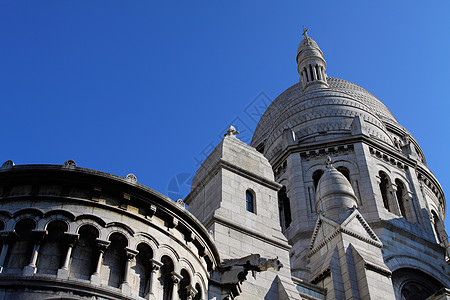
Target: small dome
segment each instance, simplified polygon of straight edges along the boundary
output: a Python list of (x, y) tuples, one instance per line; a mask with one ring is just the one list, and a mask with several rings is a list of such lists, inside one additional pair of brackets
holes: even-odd
[(326, 216), (335, 220), (339, 220), (342, 215), (347, 215), (347, 212), (354, 207), (357, 207), (357, 199), (350, 183), (342, 173), (335, 169), (329, 158), (327, 165), (327, 169), (318, 182), (316, 193), (316, 211), (325, 213)]
[(301, 60), (307, 57), (312, 56), (319, 56), (323, 58), (323, 54), (317, 43), (311, 38), (307, 36), (303, 39), (301, 41), (297, 50), (297, 61), (299, 64)]

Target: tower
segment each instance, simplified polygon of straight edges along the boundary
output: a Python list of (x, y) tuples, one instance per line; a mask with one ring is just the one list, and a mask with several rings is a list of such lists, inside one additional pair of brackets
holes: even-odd
[[(334, 162), (335, 174), (338, 170), (348, 182), (347, 189), (352, 188), (353, 195), (346, 194), (346, 200), (341, 205), (355, 202), (355, 213), (360, 216), (362, 226), (367, 226), (366, 234), (374, 236), (373, 252), (380, 256), (376, 263), (380, 268), (371, 268), (368, 262), (365, 271), (379, 270), (379, 275), (390, 279), (396, 299), (408, 295), (431, 295), (441, 288), (449, 286), (448, 266), (446, 260), (449, 254), (448, 239), (443, 228), (446, 207), (444, 194), (437, 180), (427, 166), (425, 157), (417, 141), (395, 118), (381, 101), (363, 88), (344, 80), (327, 76), (325, 59), (317, 43), (305, 33), (296, 55), (300, 82), (289, 88), (274, 100), (258, 123), (251, 144), (266, 157), (273, 168), (276, 182), (282, 185), (279, 194), (280, 219), (283, 232), (292, 246), (291, 255), (292, 276), (326, 287), (326, 277), (332, 278), (332, 272), (317, 273), (316, 254), (311, 252), (312, 243), (317, 242), (318, 223), (342, 227), (346, 219), (335, 221), (335, 214), (329, 205), (328, 211), (333, 217), (322, 216), (325, 197), (319, 188), (321, 177), (328, 173), (324, 162), (329, 155)], [(353, 288), (362, 295), (364, 291), (364, 283), (357, 282)], [(354, 264), (365, 258), (352, 254)], [(330, 246), (327, 239), (324, 244)]]
[[(220, 143), (205, 160), (197, 171), (192, 184), (191, 192), (184, 201), (189, 205), (189, 209), (205, 226), (207, 230), (211, 232), (223, 263), (223, 269), (234, 268), (218, 275), (217, 280), (222, 284), (215, 289), (221, 292), (214, 293), (215, 288), (210, 286), (210, 297), (220, 299), (233, 299), (238, 295), (242, 299), (256, 300), (261, 299), (301, 299), (291, 279), (289, 255), (290, 246), (281, 231), (278, 214), (277, 193), (281, 186), (274, 181), (272, 169), (270, 165), (263, 155), (237, 138), (238, 133), (232, 125)], [(278, 265), (268, 271), (256, 274), (255, 271), (261, 271), (268, 260), (279, 261)], [(247, 275), (250, 270), (253, 276)]]

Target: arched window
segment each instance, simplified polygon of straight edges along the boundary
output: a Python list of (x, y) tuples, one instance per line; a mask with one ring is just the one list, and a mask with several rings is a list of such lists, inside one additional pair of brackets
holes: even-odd
[(395, 182), (397, 189), (396, 194), (399, 207), (401, 215), (405, 218), (408, 219), (407, 209), (406, 196), (405, 198), (406, 190), (404, 185), (400, 180), (396, 179)]
[(162, 282), (163, 286), (163, 299), (161, 300), (171, 300), (172, 298), (173, 286), (172, 273), (174, 270), (174, 266), (172, 260), (167, 256), (163, 256), (161, 259), (162, 264), (160, 271), (161, 275), (160, 280)]
[(339, 172), (340, 172), (346, 177), (349, 182), (351, 182), (350, 179), (350, 172), (346, 167), (340, 166), (336, 168)]
[(286, 188), (287, 187), (283, 186), (278, 193), (279, 215), (280, 213), (280, 224), (283, 230), (290, 226), (292, 220), (291, 213), (290, 201), (288, 197), (287, 198)]
[(196, 283), (195, 288), (197, 292), (193, 299), (194, 300), (202, 300), (202, 290), (199, 283)]
[(38, 260), (37, 265), (37, 273), (44, 274), (49, 274), (56, 275), (58, 270), (62, 265), (62, 261), (64, 254), (64, 232), (66, 232), (68, 228), (66, 223), (62, 221), (57, 220), (52, 222), (48, 224), (47, 229), (48, 234), (45, 239), (40, 248)]
[(319, 181), (321, 177), (324, 173), (324, 171), (322, 170), (317, 170), (313, 173), (312, 178), (314, 182), (314, 189), (317, 189), (317, 186)]
[(394, 290), (396, 295), (396, 299), (409, 300), (419, 300), (426, 299), (444, 287), (444, 285), (435, 278), (419, 270), (411, 268), (402, 268), (395, 270), (392, 274), (392, 279)]
[(435, 211), (432, 211), (432, 215), (433, 221), (432, 219), (433, 227), (435, 232), (436, 238), (439, 244), (442, 243), (442, 239), (440, 235), (441, 226), (440, 220), (438, 216)]
[(150, 287), (151, 271), (150, 266), (151, 268), (150, 260), (152, 259), (153, 255), (152, 249), (148, 245), (144, 243), (140, 243), (137, 247), (138, 253), (136, 257), (136, 264), (132, 268), (139, 279), (138, 293), (140, 297), (145, 297), (149, 292)]
[(109, 238), (110, 244), (106, 250), (103, 259), (103, 264), (101, 272), (101, 278), (108, 278), (107, 285), (118, 288), (123, 281), (123, 277), (125, 269), (126, 255), (125, 249), (128, 245), (128, 241), (124, 235), (120, 233), (116, 232), (111, 234)]
[(6, 273), (21, 273), (23, 269), (29, 262), (33, 250), (34, 244), (32, 237), (32, 231), (36, 225), (34, 221), (30, 219), (23, 219), (18, 222), (15, 226), (15, 231), (17, 235), (17, 241), (13, 245), (11, 249), (10, 254), (5, 265), (7, 266)]
[(96, 258), (98, 252), (97, 247), (96, 239), (98, 238), (99, 234), (98, 230), (93, 226), (91, 225), (84, 225), (78, 230), (79, 238), (78, 242), (75, 245), (72, 254), (72, 261), (69, 270), (69, 276), (72, 277), (82, 279), (89, 280), (90, 276), (94, 271), (95, 265), (94, 258)]
[(252, 191), (248, 190), (246, 192), (246, 210), (253, 213), (256, 213), (255, 208), (255, 200), (254, 193)]
[(384, 172), (380, 171), (379, 173), (380, 179), (380, 183), (379, 185), (382, 197), (384, 208), (388, 210), (389, 211), (391, 211), (389, 200), (388, 188), (390, 185), (390, 181), (388, 177)]
[(183, 270), (182, 268), (181, 273), (182, 278), (179, 284), (179, 288), (178, 292), (179, 298), (181, 300), (187, 300), (190, 292), (188, 289), (191, 280), (190, 277), (189, 273), (184, 269)]

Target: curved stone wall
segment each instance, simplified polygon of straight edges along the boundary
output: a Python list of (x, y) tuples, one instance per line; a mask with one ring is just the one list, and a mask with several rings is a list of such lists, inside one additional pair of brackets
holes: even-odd
[(175, 202), (136, 182), (134, 177), (123, 178), (96, 171), (69, 166), (10, 166), (0, 170), (0, 217), (1, 251), (0, 295), (22, 297), (33, 292), (33, 299), (47, 299), (50, 295), (120, 299), (171, 299), (176, 294), (181, 299), (206, 299), (209, 273), (217, 264), (218, 254), (209, 235), (204, 228), (185, 208), (183, 202)]

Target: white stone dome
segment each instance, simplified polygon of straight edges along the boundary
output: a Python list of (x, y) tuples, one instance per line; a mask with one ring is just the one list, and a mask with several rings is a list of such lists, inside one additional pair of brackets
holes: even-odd
[(294, 132), (299, 143), (305, 143), (348, 135), (351, 133), (351, 126), (354, 118), (358, 116), (364, 123), (364, 125), (371, 136), (389, 145), (394, 145), (384, 123), (388, 123), (400, 126), (392, 114), (382, 102), (362, 87), (347, 81), (340, 79), (327, 77), (329, 87), (316, 89), (308, 91), (304, 91), (300, 82), (292, 86), (275, 99), (263, 115), (256, 128), (251, 145), (257, 148), (264, 143), (264, 154), (270, 161), (280, 147), (281, 139), (284, 130), (290, 129)]

